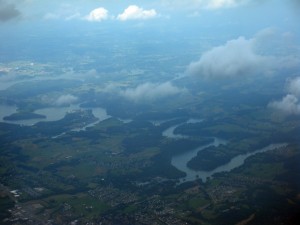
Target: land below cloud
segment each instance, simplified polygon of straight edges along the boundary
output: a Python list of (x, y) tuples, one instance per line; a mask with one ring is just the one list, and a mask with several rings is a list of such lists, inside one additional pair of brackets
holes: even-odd
[[(38, 122), (27, 126), (0, 122), (1, 136), (1, 165), (1, 205), (3, 209), (1, 219), (7, 223), (14, 221), (40, 224), (51, 221), (60, 224), (70, 223), (76, 221), (80, 223), (93, 222), (115, 224), (121, 221), (125, 224), (134, 224), (160, 222), (176, 224), (217, 224), (221, 223), (232, 224), (247, 220), (254, 224), (273, 220), (274, 212), (278, 221), (297, 221), (299, 205), (297, 180), (293, 178), (299, 176), (296, 163), (299, 158), (299, 144), (298, 135), (300, 131), (299, 116), (286, 114), (268, 107), (273, 95), (280, 96), (285, 92), (278, 88), (286, 78), (279, 78), (274, 85), (268, 85), (270, 81), (256, 77), (249, 79), (247, 85), (238, 85), (225, 81), (217, 83), (185, 77), (166, 85), (171, 91), (161, 90), (159, 84), (154, 83), (138, 88), (129, 82), (125, 85), (121, 82), (117, 85), (95, 89), (94, 83), (89, 81), (59, 80), (64, 85), (52, 87), (56, 81), (47, 82), (33, 81), (18, 84), (2, 91), (2, 105), (13, 104), (22, 112), (45, 112), (49, 109), (64, 109), (65, 115), (60, 120)], [(205, 147), (185, 165), (196, 171), (210, 171), (227, 163), (236, 156), (253, 152), (274, 143), (286, 143), (286, 145), (247, 158), (244, 164), (230, 171), (216, 173), (204, 180), (196, 176), (192, 179), (184, 179), (188, 175), (172, 164), (172, 158), (210, 144), (216, 137), (227, 141), (218, 146)], [(149, 86), (154, 90), (162, 93), (144, 101), (130, 97), (142, 93), (149, 92)], [(99, 120), (93, 109), (101, 107), (107, 111), (103, 120)], [(260, 85), (254, 86), (248, 85), (258, 81), (266, 88), (261, 92)], [(276, 205), (277, 210), (268, 210), (270, 205)], [(59, 99), (65, 103), (60, 106), (56, 105)], [(38, 86), (32, 88), (32, 83), (40, 82)], [(172, 135), (166, 135), (166, 131), (171, 129)], [(202, 92), (197, 92), (202, 85)]]

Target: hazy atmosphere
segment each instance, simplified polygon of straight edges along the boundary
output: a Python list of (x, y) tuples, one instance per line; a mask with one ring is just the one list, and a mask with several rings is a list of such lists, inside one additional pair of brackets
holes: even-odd
[(0, 224), (156, 224), (250, 224), (298, 224), (300, 220), (300, 61), (300, 0), (155, 0), (151, 1), (85, 0), (0, 0)]

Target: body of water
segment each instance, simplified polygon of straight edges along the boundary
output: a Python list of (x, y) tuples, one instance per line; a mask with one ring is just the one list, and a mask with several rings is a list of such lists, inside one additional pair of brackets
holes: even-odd
[(276, 144), (271, 144), (263, 148), (250, 153), (244, 154), (239, 155), (233, 158), (226, 164), (222, 165), (211, 171), (195, 171), (187, 167), (187, 163), (194, 157), (196, 156), (198, 152), (210, 146), (217, 146), (221, 144), (223, 144), (215, 140), (214, 142), (208, 145), (204, 146), (202, 146), (196, 149), (181, 155), (178, 155), (173, 157), (171, 162), (173, 166), (187, 174), (186, 177), (180, 179), (180, 183), (191, 181), (198, 179), (200, 179), (204, 182), (206, 182), (207, 178), (211, 178), (214, 174), (222, 172), (230, 172), (230, 171), (243, 165), (246, 159), (256, 154), (266, 152), (272, 150), (274, 150), (280, 148), (285, 147), (288, 145), (286, 143)]
[(189, 138), (189, 136), (179, 134), (175, 134), (174, 132), (176, 128), (184, 124), (185, 123), (180, 123), (182, 124), (175, 125), (170, 127), (164, 131), (163, 131), (162, 135), (166, 137), (176, 139)]
[[(17, 107), (15, 106), (4, 105), (0, 105), (0, 121), (2, 122), (22, 125), (29, 126), (31, 126), (38, 122), (44, 121), (48, 122), (53, 121), (57, 121), (63, 119), (68, 112), (71, 112), (75, 110), (86, 109), (80, 107), (78, 103), (73, 105), (62, 107), (50, 107), (37, 110), (33, 112), (35, 113), (47, 116), (45, 118), (33, 119), (23, 120), (11, 121), (7, 121), (3, 120), (3, 118), (17, 112)], [(83, 129), (84, 130), (88, 127), (93, 126), (99, 122), (111, 117), (112, 116), (108, 115), (105, 109), (98, 107), (96, 108), (89, 108), (91, 109), (93, 114), (98, 120), (92, 123), (88, 124), (83, 127), (78, 127), (78, 131)]]
[[(175, 134), (174, 132), (176, 128), (186, 123), (190, 124), (199, 123), (203, 122), (203, 119), (198, 119), (192, 118), (186, 121), (186, 122), (175, 125), (170, 127), (164, 131), (163, 131), (162, 135), (166, 137), (177, 139), (184, 138), (189, 138), (189, 136), (180, 134)], [(169, 121), (171, 120), (167, 120), (164, 122)]]
[[(288, 146), (286, 143), (276, 144), (271, 144), (261, 149), (259, 149), (250, 153), (244, 154), (239, 155), (233, 158), (226, 164), (222, 165), (211, 171), (196, 171), (191, 169), (187, 167), (187, 163), (196, 156), (198, 152), (203, 150), (211, 146), (216, 146), (223, 145), (227, 144), (227, 141), (215, 137), (213, 142), (209, 144), (201, 146), (186, 152), (173, 156), (171, 160), (171, 164), (179, 170), (186, 173), (186, 177), (180, 179), (180, 183), (191, 181), (198, 179), (202, 179), (203, 183), (207, 181), (207, 178), (211, 178), (214, 174), (222, 172), (228, 172), (243, 165), (246, 159), (256, 154)], [(174, 134), (174, 130), (179, 126), (185, 124), (183, 123), (173, 126), (172, 126), (164, 131), (163, 135), (170, 138), (189, 138), (186, 135)], [(201, 122), (203, 120), (196, 120), (197, 122)], [(190, 120), (186, 122), (190, 122)]]
[(97, 119), (96, 121), (88, 124), (83, 127), (79, 127), (79, 128), (72, 129), (72, 131), (85, 131), (88, 127), (92, 127), (96, 125), (98, 123), (109, 118), (111, 118), (111, 116), (107, 114), (107, 111), (105, 109), (101, 108), (91, 108), (93, 114)]
[(3, 122), (8, 122), (4, 120), (3, 119), (3, 118), (17, 112), (17, 107), (15, 106), (1, 104), (0, 107), (0, 121)]

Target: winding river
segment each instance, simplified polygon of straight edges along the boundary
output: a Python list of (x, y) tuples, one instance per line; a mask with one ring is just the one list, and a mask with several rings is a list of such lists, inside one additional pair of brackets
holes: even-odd
[[(174, 125), (170, 127), (164, 131), (163, 131), (162, 135), (166, 137), (178, 139), (183, 138), (189, 138), (189, 136), (180, 134), (175, 134), (174, 132), (176, 128), (186, 123), (190, 124), (193, 123), (199, 123), (203, 121), (204, 120), (198, 119), (196, 119), (192, 118), (187, 121), (186, 122), (175, 125)], [(170, 121), (169, 119), (168, 121)]]
[[(208, 147), (213, 146), (225, 145), (228, 141), (214, 137), (214, 141), (206, 145), (203, 145), (191, 150), (184, 153), (173, 156), (171, 160), (171, 164), (179, 170), (186, 173), (186, 177), (180, 179), (180, 183), (191, 181), (198, 179), (202, 179), (203, 182), (206, 182), (207, 178), (211, 178), (214, 174), (222, 172), (228, 172), (238, 167), (243, 165), (246, 159), (256, 154), (288, 146), (286, 143), (276, 144), (271, 144), (263, 148), (250, 153), (244, 154), (239, 155), (231, 159), (231, 161), (226, 164), (222, 165), (211, 171), (196, 171), (191, 169), (187, 167), (187, 163), (196, 156), (198, 152)], [(16, 106), (0, 105), (0, 121), (2, 122), (11, 123), (30, 126), (38, 122), (43, 121), (56, 121), (62, 119), (69, 112), (75, 110), (81, 109), (79, 105), (72, 105), (68, 107), (52, 107), (36, 110), (35, 113), (44, 115), (47, 117), (44, 119), (36, 119), (13, 121), (4, 121), (3, 117), (10, 115), (18, 111)], [(78, 128), (71, 130), (74, 131), (81, 131), (111, 117), (111, 116), (107, 114), (106, 110), (102, 108), (91, 108), (93, 114), (98, 120), (94, 122)], [(161, 133), (166, 137), (175, 139), (190, 138), (186, 135), (176, 134), (174, 132), (176, 128), (184, 124), (184, 122), (170, 127)], [(190, 119), (186, 123), (201, 123), (203, 120), (195, 119)]]
[[(179, 170), (185, 172), (186, 176), (180, 179), (178, 183), (183, 183), (188, 181), (192, 181), (197, 179), (201, 179), (205, 183), (209, 177), (210, 179), (214, 174), (222, 172), (228, 172), (234, 169), (243, 165), (246, 159), (256, 154), (266, 152), (272, 150), (288, 146), (286, 143), (276, 144), (271, 144), (265, 147), (250, 153), (244, 154), (239, 155), (231, 159), (228, 163), (218, 167), (216, 169), (209, 171), (196, 171), (191, 169), (187, 167), (187, 163), (196, 156), (198, 152), (203, 150), (208, 147), (213, 146), (225, 145), (228, 141), (214, 137), (214, 141), (211, 143), (206, 145), (200, 146), (196, 148), (181, 154), (174, 155), (171, 160), (171, 164)], [(174, 130), (179, 126), (183, 124), (183, 123), (170, 127), (163, 132), (163, 135), (170, 138), (189, 138), (186, 135), (174, 134)], [(201, 122), (201, 120), (197, 120), (196, 122)]]

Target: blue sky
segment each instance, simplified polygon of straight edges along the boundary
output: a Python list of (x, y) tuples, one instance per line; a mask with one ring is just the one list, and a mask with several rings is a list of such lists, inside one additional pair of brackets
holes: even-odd
[(218, 32), (218, 29), (225, 30), (235, 36), (243, 35), (250, 36), (262, 29), (269, 27), (275, 27), (299, 35), (300, 29), (300, 4), (298, 0), (231, 0), (157, 0), (149, 1), (143, 0), (137, 1), (127, 0), (123, 1), (119, 0), (56, 0), (49, 1), (31, 0), (0, 0), (0, 31), (5, 32), (5, 29), (13, 29), (30, 24), (37, 23), (45, 24), (54, 23), (59, 23), (59, 26), (87, 26), (87, 24), (97, 27), (111, 26), (111, 27), (129, 24), (142, 24), (144, 28), (156, 24), (168, 26), (177, 26), (178, 29), (191, 27), (190, 32), (205, 28), (211, 28)]
[(176, 27), (176, 29), (189, 29), (187, 32), (191, 32), (198, 31), (202, 29), (210, 28), (216, 32), (216, 34), (224, 32), (229, 33), (236, 37), (241, 36), (246, 36), (250, 37), (261, 30), (270, 27), (280, 29), (286, 32), (292, 32), (299, 40), (300, 30), (300, 4), (298, 0), (229, 0), (157, 0), (149, 1), (143, 0), (137, 1), (127, 0), (123, 1), (119, 0), (55, 0), (50, 1), (30, 0), (0, 0), (0, 32), (6, 32), (11, 29), (13, 30), (34, 24), (56, 24), (60, 27), (68, 27), (77, 26), (77, 28), (89, 26), (100, 27), (109, 27), (133, 25), (147, 29), (149, 26), (155, 32), (156, 29), (168, 29), (168, 27)]
[[(28, 20), (38, 21), (50, 19), (69, 20), (77, 21), (82, 19), (95, 9), (99, 8), (103, 8), (107, 10), (107, 16), (106, 20), (117, 20), (118, 16), (123, 13), (130, 6), (135, 5), (145, 12), (154, 10), (156, 16), (148, 17), (137, 16), (135, 20), (142, 19), (157, 19), (161, 20), (168, 19), (185, 19), (191, 17), (201, 17), (202, 21), (213, 25), (219, 17), (228, 22), (243, 23), (260, 23), (272, 26), (280, 24), (284, 24), (284, 21), (289, 21), (289, 23), (296, 23), (296, 20), (299, 19), (299, 1), (295, 0), (279, 1), (281, 0), (256, 0), (252, 1), (246, 0), (187, 0), (183, 1), (177, 0), (130, 1), (112, 0), (59, 0), (48, 1), (28, 0), (0, 0), (1, 14), (7, 13), (8, 18), (0, 20), (7, 22), (14, 20), (16, 16), (21, 21)], [(13, 12), (10, 19), (9, 15), (9, 11)]]

